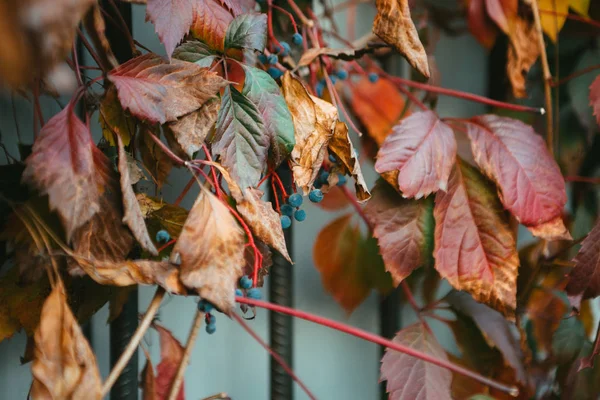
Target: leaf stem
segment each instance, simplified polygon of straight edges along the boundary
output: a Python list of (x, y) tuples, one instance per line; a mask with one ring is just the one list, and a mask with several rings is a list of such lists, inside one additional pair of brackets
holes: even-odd
[(106, 396), (137, 348), (158, 310), (161, 302), (165, 294), (165, 290), (159, 286), (157, 288), (153, 298), (144, 316), (126, 348), (113, 368), (110, 373), (102, 388), (101, 395), (102, 399)]
[(567, 176), (563, 179), (568, 182), (576, 182), (583, 183), (596, 184), (600, 184), (600, 178), (594, 177), (574, 176)]
[(394, 342), (385, 338), (348, 325), (322, 317), (306, 312), (267, 302), (236, 296), (237, 302), (286, 314), (331, 328), (391, 349), (425, 361), (478, 381), (482, 384), (503, 392), (515, 397), (519, 395), (519, 389), (514, 386), (509, 386), (483, 376), (475, 372), (448, 361), (436, 358), (431, 355)]
[(180, 390), (181, 384), (182, 384), (185, 371), (189, 362), (190, 357), (201, 326), (204, 313), (197, 311), (190, 331), (183, 355), (175, 376), (169, 393), (168, 400), (175, 400)]

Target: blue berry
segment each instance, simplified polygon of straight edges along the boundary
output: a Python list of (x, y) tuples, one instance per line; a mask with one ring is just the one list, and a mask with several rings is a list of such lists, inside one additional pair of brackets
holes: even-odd
[(244, 289), (249, 289), (251, 286), (252, 288), (253, 281), (246, 275), (245, 275), (240, 278), (239, 283), (240, 287)]
[(276, 54), (270, 54), (268, 57), (268, 63), (274, 65), (272, 64), (277, 64), (278, 60), (278, 58)]
[(287, 201), (288, 204), (293, 207), (299, 207), (302, 205), (303, 201), (303, 199), (301, 195), (297, 193), (293, 193), (295, 194), (290, 195)]
[(280, 218), (281, 224), (283, 229), (286, 229), (290, 227), (291, 225), (291, 221), (290, 217), (286, 215), (282, 215)]
[(314, 189), (309, 193), (309, 197), (310, 201), (314, 203), (318, 203), (322, 201), (324, 196), (323, 195), (322, 191), (318, 189)]
[(300, 222), (305, 220), (306, 218), (306, 212), (303, 210), (296, 210), (294, 214), (294, 218), (298, 221)]
[(303, 39), (302, 35), (298, 33), (294, 33), (293, 37), (292, 35), (292, 40), (293, 44), (298, 45), (298, 46), (302, 45), (303, 41)]
[(369, 73), (368, 76), (369, 81), (373, 83), (377, 82), (379, 78), (379, 76), (375, 73)]
[(321, 172), (318, 179), (322, 184), (326, 184), (328, 181), (329, 176), (329, 172), (324, 170), (324, 171)]
[(213, 334), (216, 332), (216, 325), (207, 324), (205, 329), (207, 333), (212, 335)]
[(323, 186), (323, 182), (321, 180), (317, 179), (317, 181), (316, 179), (313, 185), (315, 188), (319, 189)]
[(337, 81), (337, 77), (334, 75), (330, 75), (330, 79), (332, 84), (335, 84)]
[(242, 297), (243, 297), (244, 294), (243, 293), (241, 289), (235, 289), (235, 296)]
[(197, 306), (199, 311), (206, 313), (210, 313), (214, 308), (212, 304), (203, 299), (201, 299), (198, 303), (198, 305)]
[(268, 64), (268, 57), (264, 54), (259, 54), (258, 57), (258, 61), (263, 64)]
[(316, 88), (316, 93), (318, 97), (322, 97), (323, 96), (323, 92), (325, 87), (325, 83), (322, 81), (321, 81), (317, 83)]
[(287, 215), (288, 217), (292, 217), (294, 212), (294, 207), (288, 204), (283, 204), (280, 209), (282, 214), (283, 215)]
[(253, 288), (247, 291), (247, 297), (252, 299), (259, 300), (262, 298), (262, 294), (259, 288)]
[(337, 161), (336, 157), (332, 154), (330, 154), (328, 158), (331, 163), (337, 163)]
[(290, 45), (286, 42), (280, 42), (281, 46), (283, 49), (284, 50), (280, 53), (284, 56), (287, 56), (291, 51), (291, 49)]
[(337, 186), (342, 186), (346, 184), (347, 180), (346, 176), (339, 174), (338, 177), (339, 179), (337, 183)]
[(279, 79), (283, 74), (283, 72), (278, 69), (273, 67), (269, 67), (267, 71), (268, 74), (274, 79)]
[(347, 79), (348, 75), (348, 72), (346, 70), (342, 69), (336, 72), (337, 77), (341, 80), (343, 80)]
[(170, 241), (171, 239), (171, 237), (169, 233), (165, 230), (159, 230), (156, 235), (156, 242), (161, 243), (166, 243)]

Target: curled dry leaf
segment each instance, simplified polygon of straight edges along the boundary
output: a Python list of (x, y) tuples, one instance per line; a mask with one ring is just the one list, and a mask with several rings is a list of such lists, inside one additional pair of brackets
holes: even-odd
[(293, 119), (295, 131), (295, 145), (291, 155), (292, 169), (296, 184), (302, 188), (305, 194), (309, 192), (317, 176), (326, 153), (327, 145), (333, 134), (337, 120), (337, 109), (330, 103), (310, 95), (301, 82), (286, 71), (282, 79), (282, 91)]
[(188, 157), (192, 158), (194, 153), (199, 150), (207, 137), (214, 127), (220, 106), (220, 102), (217, 98), (207, 102), (198, 110), (179, 118), (177, 121), (169, 123), (165, 126), (173, 135), (179, 145)]
[(224, 51), (225, 45), (225, 36), (229, 25), (233, 19), (232, 14), (215, 0), (208, 0), (204, 1), (198, 1), (196, 7), (196, 11), (194, 15), (194, 19), (191, 30), (193, 37), (201, 40), (211, 48), (218, 51)]
[(396, 285), (405, 279), (417, 268), (430, 263), (429, 257), (433, 247), (433, 236), (434, 224), (432, 211), (433, 205), (432, 199), (410, 200), (404, 199), (389, 185), (380, 180), (373, 190), (373, 196), (363, 211), (373, 227), (373, 236), (377, 238), (380, 250), (386, 269), (391, 275)]
[(244, 193), (243, 199), (237, 199), (237, 210), (248, 225), (254, 236), (272, 248), (278, 251), (287, 261), (291, 262), (287, 249), (279, 215), (273, 208), (271, 203), (260, 200), (263, 194), (260, 190), (252, 188), (247, 188)]
[[(391, 400), (409, 399), (414, 400), (451, 400), (451, 393), (452, 373), (446, 369), (400, 352), (391, 349), (387, 349), (381, 361), (381, 381), (387, 381), (386, 390), (390, 395)], [(428, 354), (438, 359), (448, 361), (448, 356), (430, 331), (422, 323), (417, 323), (398, 332), (392, 341), (397, 343)]]
[(423, 75), (428, 78), (430, 75), (426, 52), (419, 38), (417, 30), (412, 20), (409, 5), (409, 0), (376, 0), (377, 13), (373, 27), (373, 32), (387, 43), (393, 46), (407, 59), (409, 63)]
[(123, 108), (130, 111), (134, 116), (146, 121), (163, 123), (174, 120), (198, 109), (209, 100), (215, 98), (221, 88), (227, 85), (226, 81), (213, 72), (189, 62), (177, 60), (168, 63), (159, 56), (150, 53), (132, 59), (109, 73), (108, 78), (116, 86), (118, 97)]
[(50, 295), (45, 301), (41, 316), (40, 324), (34, 336), (35, 342), (34, 359), (31, 367), (33, 378), (30, 396), (34, 399), (67, 399), (71, 400), (82, 399), (101, 399), (101, 379), (96, 363), (96, 358), (91, 348), (66, 302), (66, 296), (62, 284), (57, 284)]
[(171, 259), (180, 265), (180, 274), (181, 280), (186, 287), (196, 290), (200, 297), (210, 302), (221, 311), (228, 314), (233, 310), (235, 305), (234, 294), (236, 283), (243, 273), (244, 257), (244, 235), (236, 220), (224, 204), (215, 196), (207, 190), (203, 188), (191, 210), (171, 255)]
[(537, 59), (540, 53), (539, 46), (538, 34), (532, 23), (520, 17), (515, 20), (514, 28), (509, 35), (508, 57), (507, 66), (507, 74), (512, 86), (514, 96), (518, 98), (522, 98), (527, 96), (526, 83), (526, 77), (528, 72)]
[(156, 256), (158, 252), (150, 237), (138, 202), (132, 187), (132, 183), (129, 170), (127, 155), (120, 137), (118, 135), (118, 168), (120, 175), (120, 185), (122, 194), (124, 214), (122, 221), (129, 227), (135, 238), (143, 248), (147, 250), (152, 254)]
[(393, 132), (386, 138), (379, 151), (375, 168), (380, 173), (389, 172), (395, 170), (399, 171), (397, 182), (403, 196), (409, 198), (421, 198), (439, 190), (446, 191), (448, 184), (448, 179), (456, 157), (457, 145), (452, 129), (444, 123), (431, 111), (417, 112), (406, 118), (393, 128)]
[(164, 44), (168, 56), (170, 57), (175, 47), (188, 32), (192, 24), (196, 6), (197, 1), (191, 0), (150, 0), (147, 2), (146, 15), (146, 21), (150, 20), (155, 25), (155, 29), (161, 42)]
[(475, 161), (485, 175), (498, 184), (502, 203), (516, 218), (522, 224), (530, 228), (533, 233), (547, 240), (572, 239), (562, 220), (562, 212), (567, 200), (564, 181), (558, 166), (548, 151), (543, 139), (535, 133), (532, 127), (514, 119), (492, 115), (473, 117), (467, 124), (467, 131)]
[(516, 281), (519, 262), (514, 234), (509, 224), (509, 216), (504, 210), (495, 193), (493, 186), (474, 168), (458, 161), (451, 175), (447, 192), (438, 192), (435, 200), (434, 215), (436, 224), (435, 229), (435, 244), (434, 253), (436, 270), (457, 289), (467, 291), (478, 301), (488, 305), (504, 314), (509, 320), (513, 320), (516, 306)]
[(371, 196), (362, 173), (360, 165), (358, 161), (357, 154), (350, 139), (347, 125), (341, 121), (337, 121), (335, 126), (334, 133), (329, 142), (328, 147), (330, 153), (334, 153), (336, 155), (342, 166), (343, 173), (351, 175), (355, 181), (355, 189), (357, 198), (359, 202), (366, 202)]
[(600, 293), (600, 220), (585, 239), (577, 255), (573, 260), (577, 264), (569, 275), (569, 281), (566, 287), (566, 291), (571, 304), (576, 310), (580, 309), (582, 300), (597, 297)]

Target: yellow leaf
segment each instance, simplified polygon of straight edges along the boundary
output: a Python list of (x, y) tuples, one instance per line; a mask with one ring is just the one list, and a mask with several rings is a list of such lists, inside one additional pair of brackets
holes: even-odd
[(554, 42), (556, 42), (558, 34), (563, 27), (566, 21), (566, 15), (568, 11), (570, 0), (537, 0), (540, 11), (540, 17), (543, 30), (550, 39)]
[(586, 17), (589, 17), (590, 0), (570, 0), (569, 3), (570, 8), (579, 14)]

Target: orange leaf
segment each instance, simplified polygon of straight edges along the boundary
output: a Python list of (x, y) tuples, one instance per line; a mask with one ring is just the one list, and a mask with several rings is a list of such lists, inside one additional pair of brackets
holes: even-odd
[(203, 41), (213, 49), (219, 51), (224, 51), (224, 44), (226, 31), (233, 18), (232, 14), (214, 0), (206, 0), (204, 1), (198, 1), (191, 30), (194, 37)]
[(488, 15), (485, 8), (485, 0), (468, 0), (468, 4), (467, 19), (468, 27), (472, 35), (486, 48), (491, 49), (495, 42), (498, 35), (498, 29)]
[(538, 34), (533, 24), (519, 17), (515, 21), (514, 27), (509, 35), (510, 42), (508, 48), (507, 74), (511, 83), (514, 96), (518, 98), (522, 98), (527, 96), (526, 83), (526, 76), (530, 69), (540, 55)]

